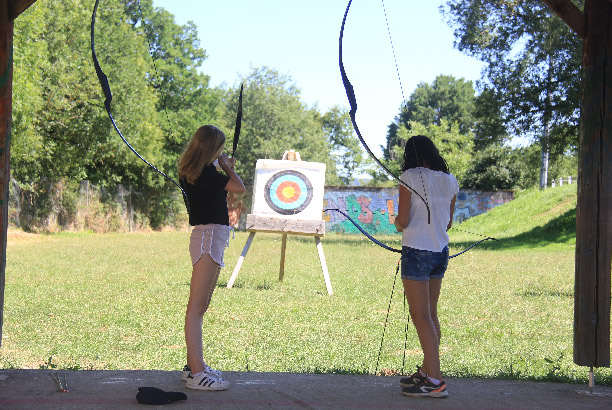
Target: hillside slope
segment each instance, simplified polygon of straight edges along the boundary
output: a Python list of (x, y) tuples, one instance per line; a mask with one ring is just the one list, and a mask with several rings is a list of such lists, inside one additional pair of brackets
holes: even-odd
[(497, 238), (499, 242), (488, 241), (482, 245), (492, 249), (527, 248), (537, 247), (558, 248), (562, 250), (575, 246), (576, 222), (577, 184), (541, 190), (534, 189), (517, 193), (513, 201), (493, 209), (486, 213), (470, 219), (450, 230), (451, 241), (460, 247), (478, 240), (476, 234)]

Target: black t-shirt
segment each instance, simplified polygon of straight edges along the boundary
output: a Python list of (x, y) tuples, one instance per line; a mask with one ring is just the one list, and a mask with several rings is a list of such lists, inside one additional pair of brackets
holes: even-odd
[(189, 220), (189, 224), (192, 226), (203, 224), (214, 224), (229, 225), (229, 217), (226, 197), (228, 193), (224, 189), (230, 178), (226, 175), (222, 174), (212, 165), (205, 166), (202, 172), (193, 185), (182, 178), (179, 183), (185, 191), (189, 200), (190, 207)]

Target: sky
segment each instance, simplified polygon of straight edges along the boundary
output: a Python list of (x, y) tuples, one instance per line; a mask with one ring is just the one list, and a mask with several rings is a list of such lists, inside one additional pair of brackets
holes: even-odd
[[(301, 101), (309, 106), (316, 106), (322, 114), (335, 105), (350, 109), (338, 67), (338, 43), (340, 28), (347, 4), (347, 0), (153, 0), (154, 6), (164, 8), (174, 15), (178, 25), (192, 20), (197, 27), (200, 44), (208, 56), (202, 67), (202, 72), (210, 76), (211, 86), (226, 85), (236, 87), (241, 76), (247, 76), (253, 68), (267, 66), (290, 78), (301, 91)], [(377, 156), (382, 156), (381, 145), (385, 145), (388, 125), (394, 120), (403, 101), (408, 99), (419, 83), (431, 83), (440, 73), (476, 82), (479, 78), (483, 63), (458, 51), (453, 47), (454, 35), (438, 8), (446, 1), (434, 0), (374, 0), (354, 0), (348, 13), (343, 42), (343, 56), (346, 73), (354, 88), (358, 105), (356, 119), (364, 139)]]

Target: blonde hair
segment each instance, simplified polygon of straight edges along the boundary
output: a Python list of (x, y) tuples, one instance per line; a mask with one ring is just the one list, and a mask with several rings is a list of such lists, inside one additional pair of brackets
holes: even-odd
[(179, 178), (185, 178), (188, 182), (193, 184), (202, 172), (204, 166), (213, 162), (220, 154), (225, 142), (226, 138), (225, 134), (215, 126), (209, 125), (204, 125), (197, 130), (192, 137), (181, 155), (179, 159)]

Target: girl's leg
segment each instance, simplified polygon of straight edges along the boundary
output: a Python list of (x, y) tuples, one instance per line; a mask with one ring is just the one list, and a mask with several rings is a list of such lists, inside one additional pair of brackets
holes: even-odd
[(405, 293), (409, 304), (410, 314), (416, 329), (422, 349), (424, 354), (423, 369), (430, 377), (441, 380), (441, 376), (439, 356), (439, 338), (433, 321), (431, 316), (430, 305), (430, 285), (429, 281), (419, 281), (402, 279)]
[(185, 317), (185, 337), (187, 349), (187, 363), (191, 369), (192, 374), (198, 373), (204, 370), (204, 366), (202, 340), (202, 328), (203, 316), (209, 306), (220, 272), (220, 268), (212, 259), (210, 255), (204, 254), (201, 258), (193, 267), (190, 289), (190, 294)]
[(441, 333), (439, 321), (437, 313), (437, 307), (440, 294), (441, 291), (442, 279), (430, 279), (429, 284), (429, 297), (430, 311), (430, 315), (435, 327), (438, 338), (438, 345), (440, 344), (441, 338)]

